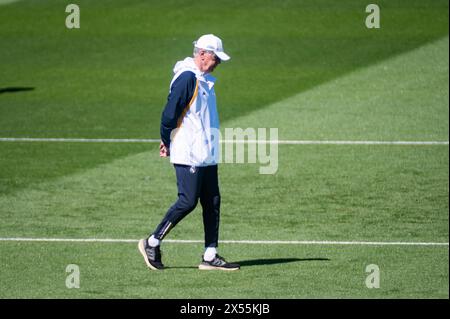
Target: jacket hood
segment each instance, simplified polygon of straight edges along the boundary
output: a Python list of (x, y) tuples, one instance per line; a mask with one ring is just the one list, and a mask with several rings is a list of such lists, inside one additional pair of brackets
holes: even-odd
[(181, 71), (191, 71), (198, 75), (200, 72), (195, 63), (192, 57), (186, 57), (184, 60), (178, 61), (175, 65), (173, 69), (173, 73), (176, 74)]
[(172, 80), (171, 85), (175, 80), (181, 72), (189, 71), (193, 72), (199, 80), (207, 82), (210, 88), (213, 86), (216, 79), (215, 77), (208, 73), (204, 73), (199, 70), (192, 57), (186, 57), (184, 60), (178, 61), (175, 65), (173, 69), (174, 74), (174, 78)]

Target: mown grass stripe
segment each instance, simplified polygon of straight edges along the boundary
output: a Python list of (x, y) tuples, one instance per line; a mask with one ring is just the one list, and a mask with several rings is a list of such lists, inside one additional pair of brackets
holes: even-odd
[(20, 1), (21, 0), (0, 0), (0, 5), (4, 5), (9, 4)]
[[(258, 240), (222, 240), (221, 243), (228, 244), (282, 244), (305, 245), (356, 245), (379, 246), (391, 246), (389, 245), (398, 246), (449, 246), (449, 243), (441, 242), (404, 242), (400, 241), (392, 242), (381, 242), (359, 241), (288, 241), (276, 240), (272, 241)], [(137, 243), (138, 239), (121, 239), (99, 238), (32, 238), (10, 237), (3, 238), (0, 238), (0, 241), (31, 242), (86, 242), (115, 243)], [(205, 241), (199, 240), (184, 240), (168, 239), (163, 241), (166, 243), (179, 243), (183, 244), (196, 243), (202, 243)]]
[[(221, 143), (229, 144), (233, 143), (240, 144), (250, 143), (267, 144), (277, 144), (300, 145), (376, 145), (449, 145), (449, 141), (355, 141), (311, 140), (220, 140)], [(93, 138), (89, 139), (83, 138), (0, 138), (0, 142), (54, 142), (77, 143), (159, 143), (160, 139), (109, 139)]]

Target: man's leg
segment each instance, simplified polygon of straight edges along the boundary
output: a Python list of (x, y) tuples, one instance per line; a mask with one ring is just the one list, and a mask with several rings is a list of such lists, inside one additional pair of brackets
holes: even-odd
[(177, 178), (178, 200), (169, 209), (161, 222), (153, 233), (153, 235), (156, 239), (161, 240), (165, 237), (174, 226), (196, 208), (202, 185), (203, 170), (200, 168), (191, 169), (190, 166), (174, 164)]
[(200, 200), (203, 211), (203, 217), (205, 245), (206, 248), (211, 247), (218, 247), (218, 241), (220, 217), (220, 200), (221, 200), (218, 181), (218, 169), (217, 164), (213, 166), (208, 166), (204, 168), (205, 170), (200, 195)]
[(203, 210), (203, 218), (205, 237), (205, 252), (200, 265), (199, 264), (199, 269), (204, 270), (220, 270), (231, 271), (240, 269), (240, 265), (233, 263), (228, 263), (224, 258), (217, 254), (218, 238), (219, 234), (220, 212), (220, 199), (221, 201), (218, 182), (218, 167), (217, 165), (206, 167), (200, 194), (200, 200)]
[(140, 240), (138, 247), (148, 267), (154, 270), (160, 270), (164, 268), (161, 259), (160, 242), (169, 232), (172, 228), (196, 207), (200, 193), (203, 170), (197, 168), (193, 169), (189, 166), (181, 165), (174, 165), (176, 172), (178, 192), (178, 199), (174, 205), (170, 208), (159, 225), (150, 237)]

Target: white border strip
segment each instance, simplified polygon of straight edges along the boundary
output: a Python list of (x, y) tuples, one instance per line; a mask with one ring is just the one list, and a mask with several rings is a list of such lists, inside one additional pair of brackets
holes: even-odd
[[(263, 144), (277, 144), (300, 145), (449, 145), (449, 141), (353, 141), (313, 140), (237, 140), (222, 140), (219, 142), (226, 144), (248, 144), (252, 143)], [(0, 142), (54, 142), (77, 143), (159, 143), (161, 139), (113, 139), (93, 138), (89, 139), (85, 138), (0, 138)]]
[[(305, 245), (352, 245), (375, 246), (449, 246), (449, 243), (441, 242), (380, 242), (358, 241), (283, 241), (277, 240), (273, 241), (255, 240), (222, 240), (221, 243), (228, 244), (282, 244)], [(9, 241), (18, 242), (81, 242), (90, 243), (94, 242), (105, 243), (136, 243), (139, 241), (135, 239), (110, 239), (88, 238), (28, 238), (12, 237), (0, 238), (0, 242), (5, 242)], [(204, 243), (204, 240), (175, 240), (165, 239), (164, 243), (179, 243), (183, 244), (198, 243)]]

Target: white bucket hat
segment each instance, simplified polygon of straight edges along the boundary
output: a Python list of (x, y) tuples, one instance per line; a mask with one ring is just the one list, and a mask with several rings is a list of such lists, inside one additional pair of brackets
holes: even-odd
[(230, 56), (225, 53), (223, 49), (222, 40), (216, 36), (212, 34), (208, 34), (206, 35), (202, 35), (198, 40), (193, 42), (193, 43), (196, 48), (203, 49), (210, 51), (213, 51), (215, 55), (219, 57), (221, 61), (226, 61), (230, 59)]

